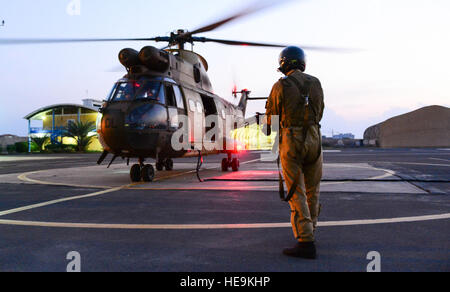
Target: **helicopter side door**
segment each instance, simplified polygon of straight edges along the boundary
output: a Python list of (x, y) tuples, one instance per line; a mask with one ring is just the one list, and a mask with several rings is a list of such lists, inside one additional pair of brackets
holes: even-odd
[(183, 96), (179, 86), (175, 84), (170, 83), (166, 83), (165, 85), (166, 98), (168, 110), (169, 128), (171, 131), (175, 131), (179, 129), (181, 120), (180, 121), (180, 117), (185, 116), (186, 112)]
[(196, 150), (203, 150), (203, 139), (205, 132), (205, 114), (203, 105), (202, 100), (200, 94), (193, 90), (187, 88), (183, 88), (185, 94), (187, 110), (189, 122), (189, 142), (194, 146)]
[(228, 113), (227, 112), (226, 107), (222, 102), (218, 100), (216, 105), (217, 105), (218, 116), (220, 120), (221, 130), (221, 134), (224, 139), (227, 136), (226, 131), (226, 127), (227, 117)]

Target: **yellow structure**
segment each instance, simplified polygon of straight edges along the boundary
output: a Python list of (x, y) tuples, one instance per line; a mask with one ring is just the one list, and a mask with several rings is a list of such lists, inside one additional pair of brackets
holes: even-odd
[(235, 140), (240, 142), (246, 146), (246, 150), (272, 150), (277, 134), (276, 132), (272, 132), (271, 136), (265, 136), (262, 132), (262, 126), (255, 122), (247, 125), (244, 127), (237, 129), (232, 132), (232, 138)]
[[(96, 123), (101, 103), (93, 100), (84, 100), (84, 105), (70, 104), (59, 104), (41, 108), (31, 113), (24, 118), (28, 121), (29, 134), (28, 135), (30, 141), (32, 137), (42, 137), (46, 135), (50, 137), (53, 143), (61, 143), (65, 145), (75, 145), (76, 143), (73, 138), (64, 137), (63, 132), (71, 122), (91, 122)], [(89, 151), (103, 151), (102, 147), (98, 140), (96, 131), (94, 129), (90, 135), (95, 136), (88, 148)], [(36, 127), (31, 126), (32, 121), (41, 121), (42, 126)], [(29, 149), (31, 152), (31, 147)]]

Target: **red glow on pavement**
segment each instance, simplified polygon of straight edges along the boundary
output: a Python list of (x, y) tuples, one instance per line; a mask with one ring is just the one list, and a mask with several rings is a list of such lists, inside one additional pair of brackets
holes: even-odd
[(276, 171), (266, 171), (251, 170), (247, 171), (232, 172), (219, 176), (215, 177), (212, 179), (228, 180), (232, 181), (233, 180), (256, 179), (264, 179), (277, 178), (278, 174)]

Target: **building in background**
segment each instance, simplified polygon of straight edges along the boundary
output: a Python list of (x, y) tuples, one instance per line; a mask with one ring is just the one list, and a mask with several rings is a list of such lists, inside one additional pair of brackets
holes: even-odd
[[(71, 122), (92, 122), (96, 123), (102, 103), (103, 102), (90, 99), (83, 100), (83, 105), (73, 104), (57, 104), (41, 108), (31, 113), (24, 118), (28, 121), (28, 137), (30, 141), (32, 137), (40, 137), (49, 136), (53, 144), (54, 143), (60, 143), (68, 145), (72, 144), (76, 144), (72, 138), (64, 137), (63, 133), (67, 127)], [(94, 138), (93, 141), (87, 149), (91, 151), (101, 151), (102, 148), (97, 138)], [(95, 130), (91, 132), (91, 136), (98, 136)]]
[(355, 139), (355, 135), (354, 135), (350, 133), (345, 133), (347, 134), (341, 134), (333, 135), (333, 137), (331, 138), (339, 140), (346, 139), (350, 139), (354, 140)]
[(365, 131), (364, 138), (364, 144), (368, 146), (376, 146), (384, 148), (417, 147), (450, 147), (450, 108), (441, 106), (428, 106), (409, 113), (392, 118), (384, 122), (369, 128)]

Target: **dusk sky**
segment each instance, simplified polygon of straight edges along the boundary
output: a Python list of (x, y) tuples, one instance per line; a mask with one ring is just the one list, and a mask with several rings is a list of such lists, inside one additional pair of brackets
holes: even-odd
[[(308, 59), (307, 72), (321, 79), (325, 94), (326, 109), (323, 123), (323, 135), (352, 132), (361, 139), (366, 128), (396, 115), (430, 105), (450, 106), (450, 32), (450, 1), (444, 0), (297, 0), (260, 12), (226, 25), (216, 31), (199, 35), (214, 38), (305, 45), (356, 48), (364, 50), (350, 53), (331, 53), (306, 51)], [(130, 47), (138, 50), (147, 44), (163, 48), (164, 43), (126, 42), (109, 43), (57, 44), (0, 46), (0, 134), (27, 135), (27, 123), (22, 117), (41, 107), (61, 103), (80, 103), (83, 98), (105, 99), (114, 84), (125, 72), (110, 72), (119, 66), (117, 55), (122, 48)], [(236, 0), (209, 1), (203, 0), (184, 1), (178, 0), (155, 1), (151, 0), (81, 0), (79, 15), (67, 14), (67, 6), (74, 0), (0, 0), (0, 22), (5, 19), (5, 26), (0, 26), (0, 38), (120, 38), (164, 36), (179, 28), (192, 30), (236, 11), (254, 1)], [(239, 88), (249, 88), (255, 96), (267, 96), (272, 86), (282, 75), (276, 71), (280, 49), (243, 47), (230, 47), (218, 44), (197, 44), (193, 49), (208, 60), (210, 68), (209, 73), (215, 93), (233, 102), (231, 91), (235, 81)], [(255, 102), (250, 105), (248, 115), (264, 110), (264, 103)]]

